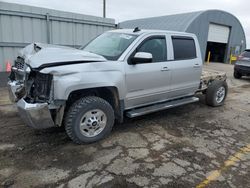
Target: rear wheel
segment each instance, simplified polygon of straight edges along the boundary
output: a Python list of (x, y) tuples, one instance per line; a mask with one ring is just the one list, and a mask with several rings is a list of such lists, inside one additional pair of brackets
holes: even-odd
[(108, 135), (111, 131), (114, 124), (114, 112), (112, 106), (106, 101), (98, 97), (91, 96), (89, 97), (84, 97), (74, 103), (70, 108), (66, 116), (65, 121), (65, 128), (68, 135), (74, 142), (78, 144), (95, 142), (102, 139)]
[(240, 72), (235, 71), (234, 72), (234, 78), (239, 79), (243, 76), (239, 73)]
[(206, 93), (206, 101), (207, 105), (209, 105), (214, 107), (223, 105), (227, 95), (228, 89), (228, 87), (226, 81), (216, 80), (214, 80), (208, 87)]

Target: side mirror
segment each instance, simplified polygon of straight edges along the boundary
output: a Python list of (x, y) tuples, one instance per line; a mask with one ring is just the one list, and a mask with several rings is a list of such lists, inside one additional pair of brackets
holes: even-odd
[(152, 54), (151, 53), (141, 52), (137, 52), (131, 60), (131, 64), (147, 63), (148, 63), (152, 62), (153, 58)]

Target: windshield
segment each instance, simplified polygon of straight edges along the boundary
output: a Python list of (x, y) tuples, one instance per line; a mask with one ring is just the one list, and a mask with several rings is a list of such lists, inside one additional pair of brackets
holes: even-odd
[(121, 55), (135, 39), (138, 36), (129, 34), (117, 33), (108, 32), (99, 36), (84, 47), (83, 46), (82, 50), (97, 54), (103, 56), (108, 60), (117, 60)]
[(244, 57), (250, 58), (250, 51), (247, 50), (245, 51), (240, 55)]

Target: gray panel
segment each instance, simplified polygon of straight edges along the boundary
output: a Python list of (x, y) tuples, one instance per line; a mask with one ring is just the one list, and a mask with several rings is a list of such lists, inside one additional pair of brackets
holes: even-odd
[(23, 34), (23, 41), (26, 42), (30, 43), (34, 42), (33, 38), (32, 23), (32, 18), (23, 18), (22, 26), (23, 26), (22, 30)]
[[(36, 42), (49, 43), (48, 31), (49, 31), (50, 41), (53, 44), (66, 45), (74, 47), (78, 47), (85, 44), (98, 35), (105, 31), (116, 28), (114, 19), (104, 18), (93, 16), (79, 14), (48, 9), (23, 5), (1, 2), (0, 3), (0, 72), (5, 70), (5, 61), (9, 59), (12, 63), (17, 55), (17, 51), (29, 43)], [(47, 12), (49, 15), (49, 22), (47, 22), (46, 18)]]
[(83, 29), (84, 31), (84, 25), (80, 24), (76, 24), (75, 27), (75, 37), (76, 35), (75, 44), (78, 45), (82, 45), (84, 42), (84, 34)]
[[(8, 23), (10, 23), (11, 16), (8, 16), (4, 15), (2, 16), (1, 17), (1, 22), (2, 26), (1, 24), (2, 40), (3, 42), (12, 41), (13, 37), (13, 32), (12, 25)], [(5, 27), (2, 27), (3, 26)]]
[(32, 26), (33, 40), (37, 42), (43, 42), (43, 43), (47, 42), (46, 39), (47, 41), (46, 33), (45, 35), (46, 31), (46, 24), (44, 20), (38, 19), (32, 19)]
[(58, 44), (60, 43), (61, 33), (60, 22), (58, 21), (52, 21), (51, 24), (51, 33), (52, 43), (54, 44)]
[(9, 25), (13, 26), (10, 28), (14, 30), (12, 31), (15, 31), (13, 35), (11, 40), (7, 41), (10, 42), (21, 42), (25, 41), (23, 39), (23, 26), (22, 22), (23, 18), (21, 17), (12, 17), (12, 20), (10, 24)]

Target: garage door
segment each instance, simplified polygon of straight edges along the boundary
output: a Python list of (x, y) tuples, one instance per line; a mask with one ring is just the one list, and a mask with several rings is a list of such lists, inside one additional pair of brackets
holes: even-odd
[(226, 26), (223, 26), (215, 24), (210, 24), (209, 26), (208, 41), (211, 42), (224, 43), (228, 43), (229, 36), (230, 30), (230, 28)]

